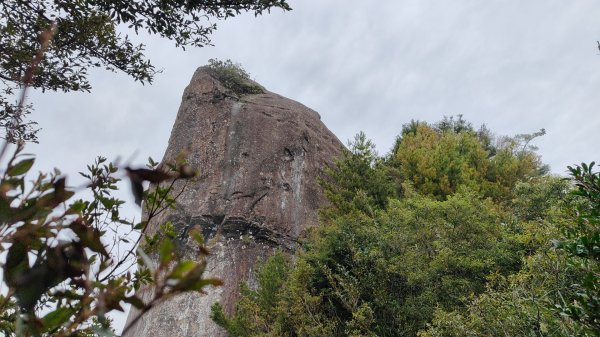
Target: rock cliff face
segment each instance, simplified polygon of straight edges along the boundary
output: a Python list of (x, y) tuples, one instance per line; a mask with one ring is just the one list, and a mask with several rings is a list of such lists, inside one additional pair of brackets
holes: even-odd
[[(222, 287), (210, 289), (206, 295), (187, 294), (176, 297), (153, 309), (137, 322), (127, 335), (131, 337), (155, 337), (225, 336), (224, 332), (210, 320), (210, 306), (219, 300), (227, 312), (233, 310), (241, 281), (253, 282), (253, 272), (257, 261), (263, 260), (278, 248), (292, 253), (308, 227), (316, 225), (318, 208), (325, 202), (318, 185), (318, 178), (339, 154), (342, 144), (323, 124), (318, 113), (299, 103), (267, 91), (259, 94), (236, 95), (213, 76), (209, 68), (202, 67), (197, 70), (185, 92), (163, 161), (168, 163), (183, 152), (193, 168), (200, 172), (199, 178), (188, 183), (179, 198), (177, 210), (165, 215), (164, 220), (171, 220), (179, 231), (185, 231), (197, 225), (211, 243), (207, 269), (208, 276), (220, 278), (225, 282)], [(158, 222), (154, 222), (147, 230), (153, 233)], [(133, 309), (127, 321), (132, 320), (138, 313)], [(188, 253), (192, 258), (195, 253), (191, 249)]]

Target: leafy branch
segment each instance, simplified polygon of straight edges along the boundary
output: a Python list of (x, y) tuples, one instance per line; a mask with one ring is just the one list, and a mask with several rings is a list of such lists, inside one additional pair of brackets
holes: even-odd
[[(73, 198), (78, 190), (68, 186), (67, 179), (56, 169), (51, 173), (39, 173), (35, 179), (28, 181), (36, 157), (24, 153), (24, 141), (15, 139), (17, 146), (11, 146), (9, 140), (5, 141), (0, 150), (0, 254), (7, 258), (0, 264), (4, 273), (2, 288), (7, 290), (5, 295), (0, 297), (0, 330), (7, 336), (81, 336), (114, 335), (107, 314), (113, 311), (123, 311), (123, 304), (128, 303), (145, 313), (152, 307), (176, 294), (189, 291), (202, 291), (207, 285), (218, 286), (221, 280), (203, 278), (205, 266), (204, 257), (209, 253), (204, 247), (203, 236), (196, 232), (189, 233), (199, 247), (200, 259), (195, 261), (186, 260), (175, 248), (175, 236), (157, 232), (145, 246), (148, 252), (139, 247), (140, 238), (151, 238), (141, 233), (166, 210), (174, 207), (177, 197), (172, 196), (177, 181), (192, 179), (196, 174), (183, 162), (160, 166), (151, 160), (148, 168), (121, 168), (100, 157), (81, 174), (88, 182), (85, 189), (92, 197), (88, 200)], [(152, 205), (143, 221), (135, 222), (122, 217), (119, 212), (124, 202), (113, 195), (122, 176), (128, 176), (138, 204)], [(45, 48), (49, 45), (54, 26), (40, 34), (41, 46), (26, 72), (23, 93), (17, 107), (15, 118), (20, 118), (25, 104), (26, 92), (38, 66), (43, 61)], [(144, 302), (136, 293), (142, 286), (154, 289), (150, 301)], [(172, 231), (172, 225), (165, 223), (158, 226), (161, 230)], [(155, 185), (146, 191), (143, 185), (148, 182)], [(138, 269), (133, 273), (129, 268), (136, 263)], [(122, 254), (121, 246), (129, 246)]]

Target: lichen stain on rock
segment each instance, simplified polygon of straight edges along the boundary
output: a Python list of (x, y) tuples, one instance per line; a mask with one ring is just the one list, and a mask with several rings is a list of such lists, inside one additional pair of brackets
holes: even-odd
[[(163, 162), (171, 162), (181, 153), (185, 153), (191, 166), (200, 172), (199, 178), (187, 183), (178, 200), (177, 209), (161, 217), (160, 221), (172, 220), (182, 239), (179, 245), (188, 258), (197, 258), (198, 254), (185, 239), (185, 234), (192, 228), (200, 228), (210, 245), (211, 253), (207, 261), (207, 276), (220, 278), (225, 282), (222, 287), (210, 289), (206, 295), (184, 294), (163, 303), (146, 314), (126, 336), (153, 337), (224, 336), (224, 332), (210, 320), (210, 306), (219, 300), (227, 312), (232, 312), (239, 292), (239, 282), (246, 281), (252, 283), (256, 263), (263, 260), (277, 250), (294, 252), (308, 227), (317, 225), (318, 208), (326, 202), (318, 186), (318, 178), (322, 177), (324, 168), (331, 165), (340, 152), (342, 144), (321, 122), (319, 114), (299, 103), (270, 92), (237, 97), (229, 94), (228, 90), (202, 66), (196, 72), (184, 93)], [(151, 233), (157, 230), (158, 221), (150, 224), (146, 230)], [(133, 309), (129, 316), (129, 322), (138, 314)], [(182, 182), (175, 189), (183, 189)]]

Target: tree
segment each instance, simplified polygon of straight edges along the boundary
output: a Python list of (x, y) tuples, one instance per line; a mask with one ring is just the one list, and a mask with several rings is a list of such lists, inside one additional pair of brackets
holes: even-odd
[(303, 249), (289, 260), (279, 256), (267, 261), (258, 271), (257, 288), (244, 287), (235, 314), (227, 317), (218, 305), (213, 308), (213, 319), (233, 336), (571, 336), (596, 336), (598, 329), (598, 245), (598, 208), (600, 197), (600, 175), (591, 164), (569, 169), (577, 188), (573, 196), (570, 181), (547, 174), (530, 142), (545, 132), (497, 138), (483, 127), (477, 131), (459, 116), (433, 124), (414, 121), (405, 125), (394, 149), (383, 159), (378, 157), (364, 135), (357, 136), (350, 149), (329, 172), (324, 187), (331, 204), (323, 213), (320, 224), (303, 244)]
[(595, 162), (588, 164), (583, 163), (574, 167), (568, 167), (576, 188), (572, 193), (583, 200), (579, 203), (575, 204), (571, 210), (573, 221), (564, 228), (564, 238), (557, 242), (557, 248), (565, 252), (568, 256), (568, 264), (582, 275), (572, 286), (576, 291), (576, 295), (568, 302), (559, 303), (558, 307), (561, 313), (581, 324), (590, 335), (600, 335), (600, 172), (594, 169)]
[[(445, 118), (442, 122), (431, 125), (421, 122), (406, 124), (397, 145), (385, 159), (378, 157), (371, 142), (361, 132), (323, 182), (324, 191), (331, 203), (322, 213), (320, 226), (313, 231), (293, 259), (274, 257), (258, 269), (258, 287), (252, 290), (245, 284), (235, 314), (227, 317), (218, 305), (213, 308), (213, 319), (233, 336), (415, 336), (443, 312), (462, 315), (473, 297), (486, 293), (491, 280), (507, 279), (524, 268), (530, 254), (549, 244), (546, 232), (538, 227), (555, 218), (568, 186), (562, 179), (542, 175), (534, 150), (526, 143), (516, 141), (495, 143), (489, 131), (482, 129), (477, 133), (464, 119)], [(502, 177), (517, 174), (507, 182), (490, 179), (490, 166), (495, 168), (494, 174)], [(499, 186), (505, 189), (500, 197), (488, 192)], [(507, 159), (497, 163), (495, 156), (504, 152)], [(543, 285), (544, 275), (536, 274)], [(490, 147), (494, 147), (495, 155), (490, 155)], [(528, 169), (515, 171), (520, 166)]]
[[(523, 182), (517, 189), (524, 194), (515, 199), (516, 211), (532, 222), (520, 237), (526, 240), (539, 242), (531, 247), (532, 253), (524, 257), (523, 267), (516, 273), (507, 277), (498, 277), (488, 284), (486, 292), (469, 300), (465, 311), (438, 309), (428, 329), (422, 332), (422, 337), (479, 336), (598, 336), (600, 332), (600, 280), (600, 241), (598, 216), (600, 208), (600, 174), (594, 171), (594, 163), (570, 167), (571, 180), (577, 188), (571, 190), (570, 197), (565, 195), (565, 181), (547, 180), (536, 186)], [(549, 214), (543, 215), (544, 209)]]
[[(561, 302), (561, 298), (572, 299), (574, 294), (571, 286), (581, 275), (574, 268), (570, 267), (564, 257), (551, 249), (547, 241), (545, 246), (533, 255), (525, 258), (524, 267), (518, 272), (507, 277), (498, 277), (489, 282), (485, 292), (470, 299), (466, 306), (466, 310), (444, 310), (439, 307), (427, 329), (421, 332), (420, 336), (425, 337), (494, 336), (591, 336), (566, 317), (561, 316), (555, 309), (554, 304)], [(551, 235), (553, 229), (545, 233)]]
[[(30, 183), (26, 179), (35, 160), (34, 156), (23, 154), (24, 142), (19, 139), (14, 147), (6, 140), (0, 148), (0, 251), (6, 258), (2, 264), (3, 274), (0, 287), (7, 290), (6, 295), (0, 296), (0, 330), (7, 336), (42, 336), (46, 337), (79, 336), (93, 337), (114, 335), (107, 314), (116, 310), (123, 311), (122, 304), (128, 303), (145, 312), (171, 296), (188, 291), (201, 291), (208, 285), (220, 286), (221, 280), (203, 278), (206, 262), (185, 260), (178, 246), (189, 238), (178, 236), (170, 222), (152, 224), (160, 229), (152, 234), (140, 234), (165, 210), (174, 207), (177, 196), (172, 196), (173, 187), (177, 181), (193, 178), (194, 174), (184, 162), (158, 164), (150, 158), (148, 168), (124, 168), (137, 203), (144, 204), (146, 211), (142, 221), (131, 221), (120, 216), (120, 208), (124, 202), (111, 195), (117, 188), (119, 168), (101, 157), (81, 175), (89, 180), (86, 188), (92, 196), (90, 200), (72, 200), (77, 190), (68, 187), (66, 178), (57, 170), (50, 174), (40, 174)], [(11, 122), (20, 119), (27, 89), (51, 39), (54, 28), (40, 34), (41, 46), (25, 72), (23, 93)], [(209, 253), (204, 247), (202, 233), (191, 231), (189, 239), (195, 241), (201, 257)], [(143, 300), (134, 293), (142, 286), (148, 287), (150, 296)], [(145, 181), (154, 184), (144, 192)], [(134, 273), (129, 270), (136, 262), (138, 267)]]
[(543, 175), (547, 170), (535, 153), (536, 148), (529, 145), (532, 140), (544, 134), (544, 130), (531, 134), (494, 139), (484, 127), (478, 132), (459, 116), (456, 120), (449, 117), (434, 125), (414, 121), (404, 126), (402, 134), (397, 140), (389, 161), (391, 165), (396, 166), (402, 178), (411, 182), (418, 191), (441, 199), (456, 192), (461, 185), (477, 191), (484, 196), (505, 201), (512, 199), (512, 190), (518, 181), (525, 180)]
[[(259, 288), (255, 291), (244, 290), (235, 315), (227, 318), (216, 306), (213, 316), (233, 336), (415, 336), (432, 318), (437, 307), (453, 310), (461, 308), (469, 295), (483, 293), (489, 274), (507, 275), (519, 269), (521, 257), (526, 250), (513, 231), (503, 225), (504, 219), (490, 200), (481, 200), (473, 193), (458, 192), (442, 202), (414, 193), (400, 200), (390, 199), (387, 209), (372, 217), (355, 214), (340, 216), (322, 225), (305, 245), (305, 251), (299, 254), (295, 265), (281, 266), (281, 260), (268, 261), (259, 272)], [(265, 297), (275, 299), (268, 302), (258, 300)]]
[(331, 216), (348, 213), (354, 210), (366, 212), (384, 208), (387, 204), (388, 198), (396, 194), (396, 190), (382, 162), (378, 157), (374, 145), (362, 131), (348, 144), (349, 150), (343, 147), (341, 158), (337, 159), (334, 168), (326, 168), (327, 179), (320, 181), (324, 193), (331, 203), (329, 207), (322, 209), (323, 213)]
[(81, 1), (59, 0), (40, 0), (28, 1), (6, 0), (0, 2), (0, 80), (3, 86), (0, 97), (1, 114), (0, 127), (20, 129), (20, 139), (35, 140), (35, 127), (29, 122), (21, 122), (18, 126), (8, 122), (16, 109), (10, 98), (15, 89), (22, 87), (31, 61), (39, 47), (38, 35), (55, 23), (56, 33), (46, 51), (45, 55), (29, 85), (42, 90), (89, 91), (91, 86), (87, 78), (89, 69), (101, 67), (113, 71), (122, 71), (141, 83), (151, 82), (157, 71), (144, 55), (144, 45), (132, 43), (128, 35), (121, 32), (124, 26), (137, 33), (142, 31), (172, 40), (179, 47), (202, 47), (211, 43), (210, 35), (216, 28), (214, 21), (233, 17), (246, 11), (259, 15), (273, 8), (292, 10), (285, 0), (174, 0), (170, 1), (88, 0)]

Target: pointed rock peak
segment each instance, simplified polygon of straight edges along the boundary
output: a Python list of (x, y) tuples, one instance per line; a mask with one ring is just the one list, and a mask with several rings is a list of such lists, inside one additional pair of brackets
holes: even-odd
[[(322, 122), (318, 113), (300, 103), (268, 91), (252, 80), (244, 70), (231, 62), (211, 61), (210, 65), (198, 68), (184, 94), (162, 163), (173, 162), (183, 154), (191, 168), (201, 173), (196, 179), (177, 183), (173, 187), (178, 196), (176, 209), (165, 211), (160, 219), (147, 224), (146, 233), (151, 235), (157, 231), (162, 221), (171, 221), (181, 237), (193, 229), (201, 231), (211, 251), (206, 267), (207, 276), (223, 280), (224, 284), (219, 288), (208, 290), (206, 294), (190, 293), (175, 297), (158, 305), (139, 319), (125, 337), (225, 337), (225, 332), (210, 319), (210, 308), (217, 300), (227, 313), (233, 313), (239, 293), (240, 282), (256, 284), (255, 266), (277, 251), (292, 253), (299, 245), (310, 227), (318, 226), (318, 211), (327, 201), (318, 184), (325, 171), (340, 154), (343, 144)], [(182, 241), (182, 248), (189, 259), (198, 259), (197, 249)], [(145, 300), (150, 300), (153, 289), (143, 289), (138, 294)], [(136, 320), (140, 312), (133, 309), (128, 319), (130, 323)]]
[(218, 91), (239, 97), (247, 95), (258, 94), (263, 94), (268, 90), (250, 78), (250, 74), (244, 70), (240, 64), (234, 63), (231, 60), (223, 61), (211, 59), (208, 65), (198, 68), (195, 73), (192, 82), (197, 85), (196, 90), (205, 93)]

